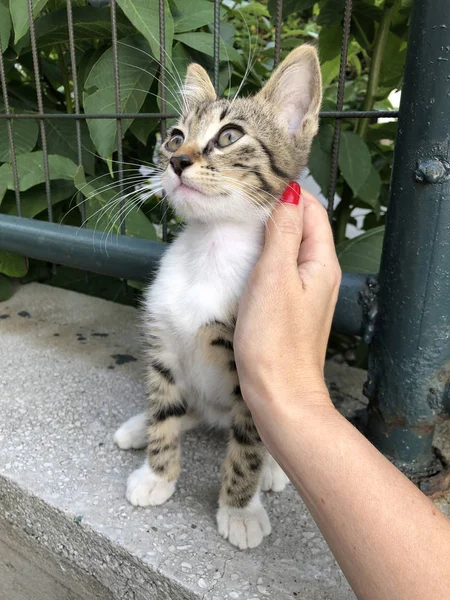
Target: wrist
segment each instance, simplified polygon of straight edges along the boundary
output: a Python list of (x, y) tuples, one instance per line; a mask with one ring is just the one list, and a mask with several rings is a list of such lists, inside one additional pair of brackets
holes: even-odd
[(267, 413), (275, 413), (279, 414), (295, 412), (307, 412), (311, 410), (334, 408), (323, 376), (318, 375), (300, 379), (296, 378), (295, 384), (270, 382), (246, 382), (245, 378), (241, 378), (241, 388), (244, 399), (252, 411), (263, 411)]

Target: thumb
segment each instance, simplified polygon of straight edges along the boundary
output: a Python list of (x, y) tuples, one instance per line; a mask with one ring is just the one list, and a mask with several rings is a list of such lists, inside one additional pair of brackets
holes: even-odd
[(265, 238), (265, 243), (262, 255), (265, 259), (269, 258), (284, 262), (291, 259), (297, 261), (300, 246), (302, 238), (303, 226), (303, 203), (300, 203), (301, 188), (297, 182), (291, 181), (285, 190), (279, 202), (273, 210), (266, 227)]

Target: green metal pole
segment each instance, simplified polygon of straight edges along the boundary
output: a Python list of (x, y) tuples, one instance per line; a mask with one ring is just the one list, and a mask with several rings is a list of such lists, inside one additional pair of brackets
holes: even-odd
[(385, 238), (379, 281), (379, 313), (370, 355), (368, 380), (365, 391), (369, 399), (368, 435), (376, 445), (411, 477), (415, 478), (435, 472), (439, 467), (432, 450), (432, 441), (435, 424), (450, 414), (450, 53), (450, 0), (416, 0), (412, 9), (407, 57), (406, 61)]

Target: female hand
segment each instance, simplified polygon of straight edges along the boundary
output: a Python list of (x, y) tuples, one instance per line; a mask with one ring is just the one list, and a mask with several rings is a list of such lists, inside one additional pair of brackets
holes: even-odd
[(263, 252), (250, 277), (239, 307), (234, 346), (242, 392), (251, 410), (265, 400), (274, 403), (292, 398), (302, 402), (330, 401), (323, 377), (326, 349), (341, 278), (341, 273), (334, 247), (333, 238), (326, 211), (310, 193), (303, 191), (300, 199), (300, 186), (295, 182), (290, 183), (267, 225)]
[(427, 600), (450, 598), (450, 523), (420, 491), (364, 438), (362, 434), (334, 409), (323, 380), (323, 368), (327, 343), (341, 276), (326, 212), (310, 194), (304, 191), (300, 204), (295, 206), (298, 190), (292, 182), (281, 203), (273, 212), (267, 227), (264, 251), (251, 276), (239, 308), (234, 346), (242, 393), (264, 444), (295, 485), (318, 525), (358, 598), (368, 600), (396, 599)]

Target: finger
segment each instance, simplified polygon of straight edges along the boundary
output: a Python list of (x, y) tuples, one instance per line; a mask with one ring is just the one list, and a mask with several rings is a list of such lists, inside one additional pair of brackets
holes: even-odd
[(326, 264), (337, 262), (333, 236), (327, 213), (325, 209), (317, 199), (310, 193), (303, 189), (302, 194), (302, 198), (304, 206), (303, 223), (303, 233), (302, 242), (298, 257), (299, 264), (311, 261), (317, 261)]
[(300, 194), (301, 190), (298, 182), (290, 182), (279, 202), (273, 210), (270, 218), (266, 227), (265, 243), (262, 255), (262, 259), (283, 263), (288, 262), (291, 260), (296, 263), (302, 238), (303, 222), (303, 205), (300, 201)]

